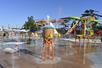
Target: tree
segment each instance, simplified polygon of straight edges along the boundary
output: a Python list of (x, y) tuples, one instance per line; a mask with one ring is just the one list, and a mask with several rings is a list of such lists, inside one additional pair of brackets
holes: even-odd
[(34, 25), (35, 21), (33, 20), (33, 16), (29, 16), (31, 17), (28, 17), (28, 21), (25, 21), (24, 28), (25, 29), (31, 29)]
[(39, 30), (39, 28), (36, 24), (35, 19), (34, 21), (33, 16), (31, 16), (27, 18), (29, 20), (24, 22), (26, 23), (23, 25), (23, 28), (27, 30), (32, 30), (30, 29), (35, 30)]

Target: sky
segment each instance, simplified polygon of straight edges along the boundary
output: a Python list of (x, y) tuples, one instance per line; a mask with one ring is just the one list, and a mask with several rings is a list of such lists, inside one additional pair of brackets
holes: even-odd
[[(48, 15), (53, 19), (58, 19), (63, 17), (74, 16), (81, 16), (81, 14), (85, 11), (83, 10), (90, 9), (94, 9), (100, 12), (98, 13), (102, 15), (102, 7), (101, 9), (102, 0), (0, 0), (0, 26), (4, 26), (17, 27), (21, 27), (25, 22), (26, 20), (27, 22), (27, 17), (29, 16), (33, 16), (35, 20), (39, 19), (43, 19), (46, 18), (47, 14)], [(102, 18), (100, 18), (100, 21), (102, 21)]]

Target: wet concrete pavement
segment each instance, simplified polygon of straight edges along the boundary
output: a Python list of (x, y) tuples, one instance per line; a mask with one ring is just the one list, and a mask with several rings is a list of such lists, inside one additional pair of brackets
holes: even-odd
[(19, 55), (19, 53), (13, 54), (5, 54), (1, 49), (0, 51), (0, 64), (5, 68), (90, 68), (90, 67), (93, 63), (86, 58), (85, 59), (86, 63), (85, 61), (85, 64), (83, 64), (83, 59), (81, 55), (75, 54), (66, 54), (68, 55), (64, 54), (64, 51), (63, 54), (61, 57), (61, 62), (59, 62), (55, 64), (39, 64), (35, 63), (34, 56), (35, 55), (31, 55), (22, 53)]

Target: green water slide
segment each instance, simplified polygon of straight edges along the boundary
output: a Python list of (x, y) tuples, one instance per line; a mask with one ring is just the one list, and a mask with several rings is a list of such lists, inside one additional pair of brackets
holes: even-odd
[(75, 29), (79, 22), (80, 18), (81, 17), (72, 16), (74, 17), (66, 17), (61, 19), (73, 20), (78, 20), (78, 22), (77, 22), (72, 26), (74, 27), (72, 27), (64, 34), (69, 34)]

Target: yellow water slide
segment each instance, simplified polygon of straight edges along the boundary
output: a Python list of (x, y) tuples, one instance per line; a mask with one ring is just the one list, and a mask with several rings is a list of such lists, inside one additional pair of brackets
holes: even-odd
[(68, 29), (69, 30), (65, 33), (67, 34), (71, 33), (73, 30), (74, 29), (75, 29), (79, 21), (75, 23), (72, 28)]

